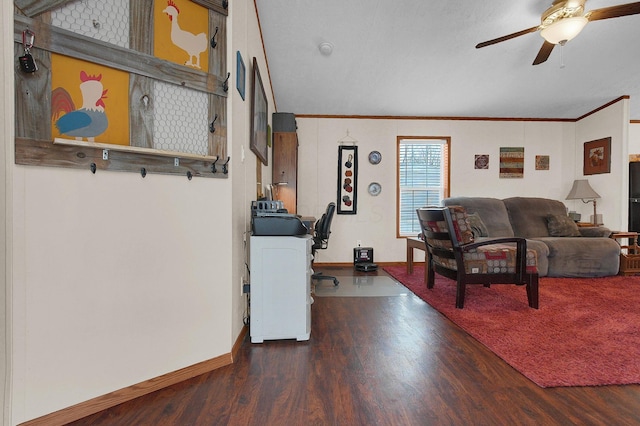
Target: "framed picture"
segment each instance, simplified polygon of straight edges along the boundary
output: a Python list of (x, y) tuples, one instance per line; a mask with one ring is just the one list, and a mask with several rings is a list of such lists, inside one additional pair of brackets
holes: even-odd
[(338, 198), (337, 203), (337, 214), (356, 214), (357, 208), (357, 187), (358, 165), (357, 146), (340, 146), (338, 157), (338, 181), (337, 194)]
[(237, 50), (236, 61), (237, 59), (236, 80), (236, 87), (242, 99), (245, 100), (245, 83), (246, 69), (240, 52)]
[(550, 160), (550, 159), (549, 155), (536, 155), (535, 160), (535, 170), (549, 170)]
[(500, 154), (499, 177), (502, 178), (523, 178), (524, 162), (524, 147), (500, 147)]
[(606, 173), (610, 173), (611, 153), (610, 154), (611, 146), (611, 137), (609, 137), (584, 143), (584, 154), (583, 175), (589, 175)]
[(474, 166), (475, 164), (475, 169), (489, 169), (489, 155), (483, 154), (479, 154), (481, 155), (475, 155)]
[(268, 105), (256, 58), (254, 56), (253, 61), (252, 94), (251, 103), (251, 121), (250, 148), (262, 162), (266, 166), (268, 166), (268, 147), (267, 143), (268, 123)]

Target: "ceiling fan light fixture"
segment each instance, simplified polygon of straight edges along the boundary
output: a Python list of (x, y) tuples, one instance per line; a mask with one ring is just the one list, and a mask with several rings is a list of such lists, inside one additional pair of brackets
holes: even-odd
[(588, 22), (587, 18), (583, 16), (578, 16), (574, 17), (571, 17), (560, 19), (548, 26), (542, 29), (540, 35), (548, 42), (554, 44), (562, 44), (576, 37), (582, 30)]

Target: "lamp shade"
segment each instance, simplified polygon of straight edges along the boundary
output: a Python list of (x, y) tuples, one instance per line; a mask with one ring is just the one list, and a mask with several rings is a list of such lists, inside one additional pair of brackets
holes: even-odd
[(587, 179), (583, 179), (581, 180), (575, 180), (572, 188), (566, 198), (567, 200), (578, 199), (593, 199), (600, 198), (599, 194), (591, 187)]
[(578, 16), (574, 17), (564, 18), (557, 20), (557, 21), (541, 30), (541, 36), (548, 42), (554, 44), (562, 44), (576, 37), (582, 30), (588, 22), (588, 19), (583, 16)]

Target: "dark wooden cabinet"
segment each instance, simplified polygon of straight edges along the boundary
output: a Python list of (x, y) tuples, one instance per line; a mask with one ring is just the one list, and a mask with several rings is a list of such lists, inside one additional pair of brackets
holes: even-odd
[(297, 175), (298, 153), (298, 142), (297, 133), (293, 132), (273, 132), (273, 154), (272, 175), (273, 195), (274, 199), (282, 201), (289, 213), (297, 214)]

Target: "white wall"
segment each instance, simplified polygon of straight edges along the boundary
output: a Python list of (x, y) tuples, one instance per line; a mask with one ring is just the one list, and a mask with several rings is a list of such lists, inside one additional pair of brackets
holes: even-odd
[[(597, 202), (597, 213), (603, 215), (603, 223), (612, 230), (626, 230), (628, 222), (628, 175), (629, 133), (629, 99), (623, 99), (618, 102), (591, 115), (581, 120), (576, 123), (576, 161), (577, 167), (575, 175), (577, 179), (587, 179), (592, 187), (601, 197)], [(583, 165), (584, 142), (611, 137), (611, 173), (584, 176), (583, 171)], [(585, 204), (580, 201), (574, 201), (577, 211), (582, 213), (584, 219), (593, 214), (593, 207), (591, 203)]]
[[(14, 139), (13, 125), (14, 126), (13, 62), (0, 59), (0, 139), (2, 143), (0, 149), (0, 174), (2, 181), (0, 185), (0, 240), (4, 242), (0, 248), (0, 317), (2, 321), (0, 328), (0, 421), (3, 424), (11, 424), (11, 317), (10, 313), (11, 299), (11, 231), (11, 176), (8, 169), (13, 157), (13, 144), (6, 142)], [(13, 58), (13, 3), (3, 2), (0, 6), (0, 20), (1, 24), (0, 39), (1, 58)]]
[(231, 343), (230, 232), (231, 208), (225, 200), (230, 199), (230, 183), (225, 180), (153, 175), (142, 178), (139, 174), (98, 171), (94, 176), (90, 171), (37, 167), (14, 166), (14, 224), (13, 328), (14, 336), (14, 421), (21, 422), (229, 352)]
[[(582, 168), (582, 143), (577, 144), (587, 133), (612, 135), (619, 146), (624, 130), (625, 108), (615, 104), (593, 116), (589, 121), (594, 130), (588, 132), (585, 118), (580, 126), (581, 134), (577, 136), (578, 123), (554, 121), (474, 120), (443, 120), (298, 117), (299, 159), (298, 214), (320, 216), (328, 202), (337, 200), (337, 161), (339, 141), (349, 134), (357, 143), (359, 154), (358, 199), (356, 215), (336, 215), (332, 224), (332, 233), (328, 249), (318, 253), (317, 263), (348, 263), (353, 261), (353, 249), (359, 239), (364, 246), (373, 246), (375, 259), (379, 262), (399, 262), (405, 260), (405, 240), (396, 238), (396, 136), (451, 136), (451, 196), (483, 196), (501, 198), (520, 196), (546, 197), (561, 200), (572, 210), (576, 210), (588, 216), (591, 204), (583, 206), (564, 199)], [(499, 179), (499, 147), (525, 147), (524, 177), (520, 179)], [(605, 187), (601, 192), (606, 225), (621, 229), (621, 202), (619, 195), (605, 195)], [(474, 154), (490, 154), (489, 170), (474, 170)], [(550, 155), (550, 171), (534, 170), (535, 155)], [(366, 159), (371, 149), (380, 151), (383, 159), (379, 165), (370, 165)], [(375, 198), (367, 193), (368, 184), (377, 180), (382, 186), (382, 193)], [(619, 184), (621, 178), (618, 165), (609, 178)], [(620, 158), (621, 150), (618, 145), (613, 154)], [(605, 207), (604, 204), (616, 202), (618, 206)], [(606, 123), (610, 114), (613, 124)]]
[(640, 155), (640, 123), (634, 122), (629, 125), (629, 154)]
[[(241, 281), (251, 280), (244, 263), (248, 261), (246, 254), (247, 252), (244, 240), (248, 240), (250, 229), (250, 206), (252, 201), (257, 199), (256, 174), (256, 165), (259, 161), (249, 147), (250, 133), (251, 85), (253, 56), (257, 58), (260, 73), (268, 100), (269, 116), (269, 123), (271, 123), (271, 115), (274, 111), (274, 102), (254, 4), (252, 0), (230, 1), (229, 25), (228, 30), (232, 40), (232, 47), (229, 51), (228, 69), (232, 75), (229, 94), (232, 100), (231, 114), (233, 123), (231, 137), (231, 162), (233, 170), (232, 191), (232, 226), (233, 230), (232, 251), (232, 281), (233, 315), (232, 336), (238, 336), (243, 326), (243, 318), (246, 314), (246, 296), (241, 294)], [(236, 89), (236, 51), (240, 51), (246, 68), (246, 92), (244, 102)], [(269, 167), (262, 165), (262, 187), (271, 182), (271, 162), (272, 150), (269, 148)]]
[[(9, 283), (8, 288), (12, 339), (13, 382), (9, 386), (7, 424), (16, 424), (229, 352), (243, 326), (244, 297), (240, 295), (240, 279), (244, 272), (243, 233), (249, 229), (249, 202), (255, 199), (256, 157), (249, 149), (251, 59), (256, 55), (272, 113), (274, 104), (253, 2), (244, 0), (230, 3), (228, 22), (228, 68), (230, 75), (228, 144), (231, 157), (229, 179), (202, 179), (148, 174), (144, 180), (139, 174), (98, 171), (94, 176), (90, 171), (17, 166), (13, 165), (13, 7), (3, 4), (3, 49), (11, 53), (0, 60), (9, 77), (2, 79), (9, 100), (2, 105), (2, 134), (9, 152), (3, 164), (9, 170), (4, 186), (8, 191), (7, 235)], [(247, 99), (244, 103), (235, 89), (236, 51), (241, 50), (247, 70)], [(270, 168), (263, 167), (264, 182), (270, 182)]]

